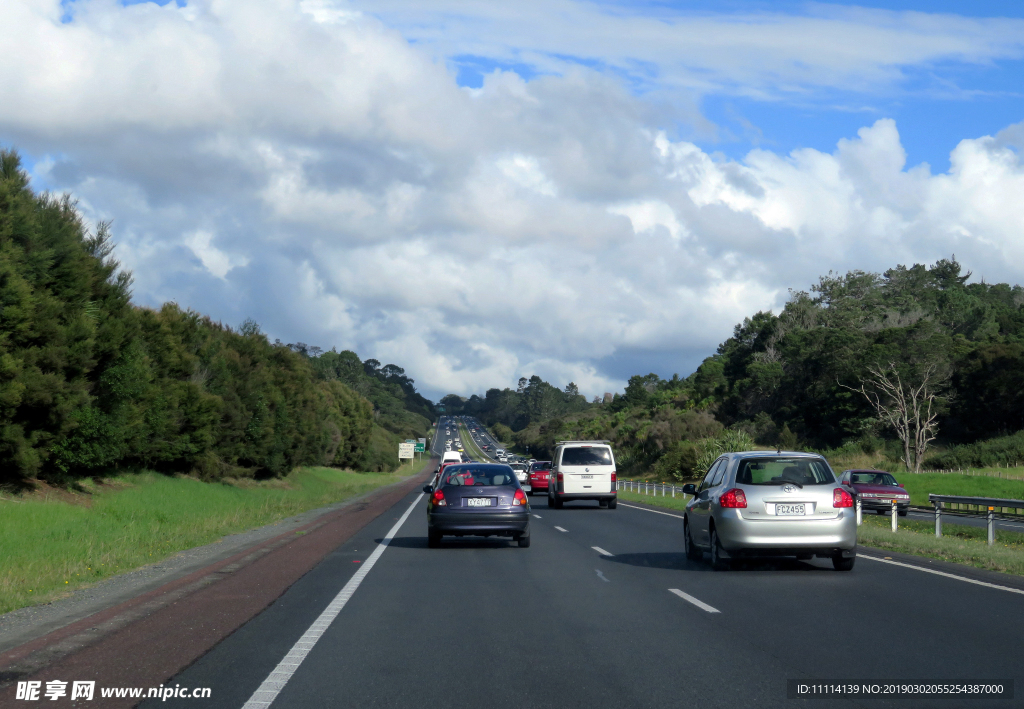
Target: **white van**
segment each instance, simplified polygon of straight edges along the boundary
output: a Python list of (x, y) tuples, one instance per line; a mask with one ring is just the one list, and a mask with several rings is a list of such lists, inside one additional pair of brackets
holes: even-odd
[(600, 506), (615, 510), (617, 503), (615, 458), (608, 441), (562, 441), (557, 444), (552, 459), (548, 489), (549, 507), (562, 508), (564, 501), (585, 500), (597, 500)]

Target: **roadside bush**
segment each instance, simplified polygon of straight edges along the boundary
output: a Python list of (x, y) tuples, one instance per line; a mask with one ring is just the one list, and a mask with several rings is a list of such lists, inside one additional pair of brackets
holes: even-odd
[(925, 469), (961, 469), (971, 467), (1013, 466), (1024, 462), (1024, 430), (1011, 435), (968, 444), (954, 445), (943, 451), (937, 452), (927, 458), (925, 462)]

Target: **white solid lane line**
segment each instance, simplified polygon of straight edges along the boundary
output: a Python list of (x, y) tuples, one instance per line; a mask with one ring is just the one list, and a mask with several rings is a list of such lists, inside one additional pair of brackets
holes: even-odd
[(684, 517), (680, 515), (674, 514), (669, 513), (636, 506), (623, 503), (620, 503), (621, 506), (639, 510), (649, 512), (675, 517), (680, 519), (684, 519)]
[(348, 582), (309, 628), (305, 632), (245, 704), (242, 709), (266, 709), (270, 706), (320, 638), (347, 603), (424, 495), (421, 493), (391, 529)]
[(590, 547), (602, 555), (610, 557), (614, 555), (600, 547), (594, 546)]
[(858, 554), (858, 558), (871, 560), (917, 570), (982, 586), (1024, 595), (1024, 590), (998, 585), (936, 570), (892, 560), (886, 559), (860, 554)]
[(554, 528), (562, 532), (566, 532), (569, 531), (559, 526), (555, 526)]
[(667, 589), (672, 593), (700, 608), (709, 613), (720, 613), (719, 610), (678, 589)]

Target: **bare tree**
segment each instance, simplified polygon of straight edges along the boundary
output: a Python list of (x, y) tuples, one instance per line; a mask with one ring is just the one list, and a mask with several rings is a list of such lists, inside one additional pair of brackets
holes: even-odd
[(904, 381), (895, 363), (891, 361), (887, 367), (868, 367), (869, 376), (861, 379), (861, 386), (857, 388), (841, 385), (849, 390), (861, 393), (874, 408), (879, 419), (892, 427), (901, 441), (904, 449), (903, 461), (909, 470), (919, 474), (928, 444), (937, 437), (939, 393), (948, 378), (948, 373), (936, 364), (929, 364), (922, 371), (916, 385)]

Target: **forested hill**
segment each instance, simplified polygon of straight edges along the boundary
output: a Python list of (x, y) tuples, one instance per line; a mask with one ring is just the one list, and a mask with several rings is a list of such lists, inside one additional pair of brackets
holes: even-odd
[(462, 400), (461, 409), (480, 415), (485, 422), (511, 426), (507, 436), (536, 455), (545, 455), (558, 438), (606, 438), (614, 442), (626, 473), (654, 472), (685, 479), (720, 449), (758, 444), (817, 449), (852, 447), (871, 455), (885, 455), (894, 466), (905, 456), (894, 434), (858, 389), (870, 376), (870, 370), (888, 369), (909, 387), (918, 386), (927, 371), (935, 397), (937, 436), (925, 462), (935, 467), (1024, 462), (1024, 433), (982, 444), (978, 442), (1024, 431), (1024, 289), (1015, 285), (974, 282), (954, 258), (931, 265), (897, 266), (881, 274), (858, 271), (824, 276), (808, 291), (795, 291), (781, 313), (759, 312), (736, 326), (733, 335), (689, 377), (665, 380), (654, 374), (632, 376), (624, 393), (607, 402), (587, 403), (547, 385), (529, 384), (550, 411), (545, 416), (525, 392), (490, 390), (485, 397)]
[(237, 331), (171, 303), (157, 310), (137, 307), (130, 300), (130, 276), (117, 267), (106, 225), (89, 235), (71, 199), (33, 194), (15, 152), (0, 151), (0, 486), (18, 486), (31, 477), (59, 480), (137, 467), (198, 474), (204, 477), (282, 475), (298, 465), (319, 464), (377, 470), (394, 468), (398, 440), (426, 434), (433, 412), (429, 401), (418, 395), (400, 367), (361, 360), (354, 354), (269, 342), (256, 323), (248, 320)]

